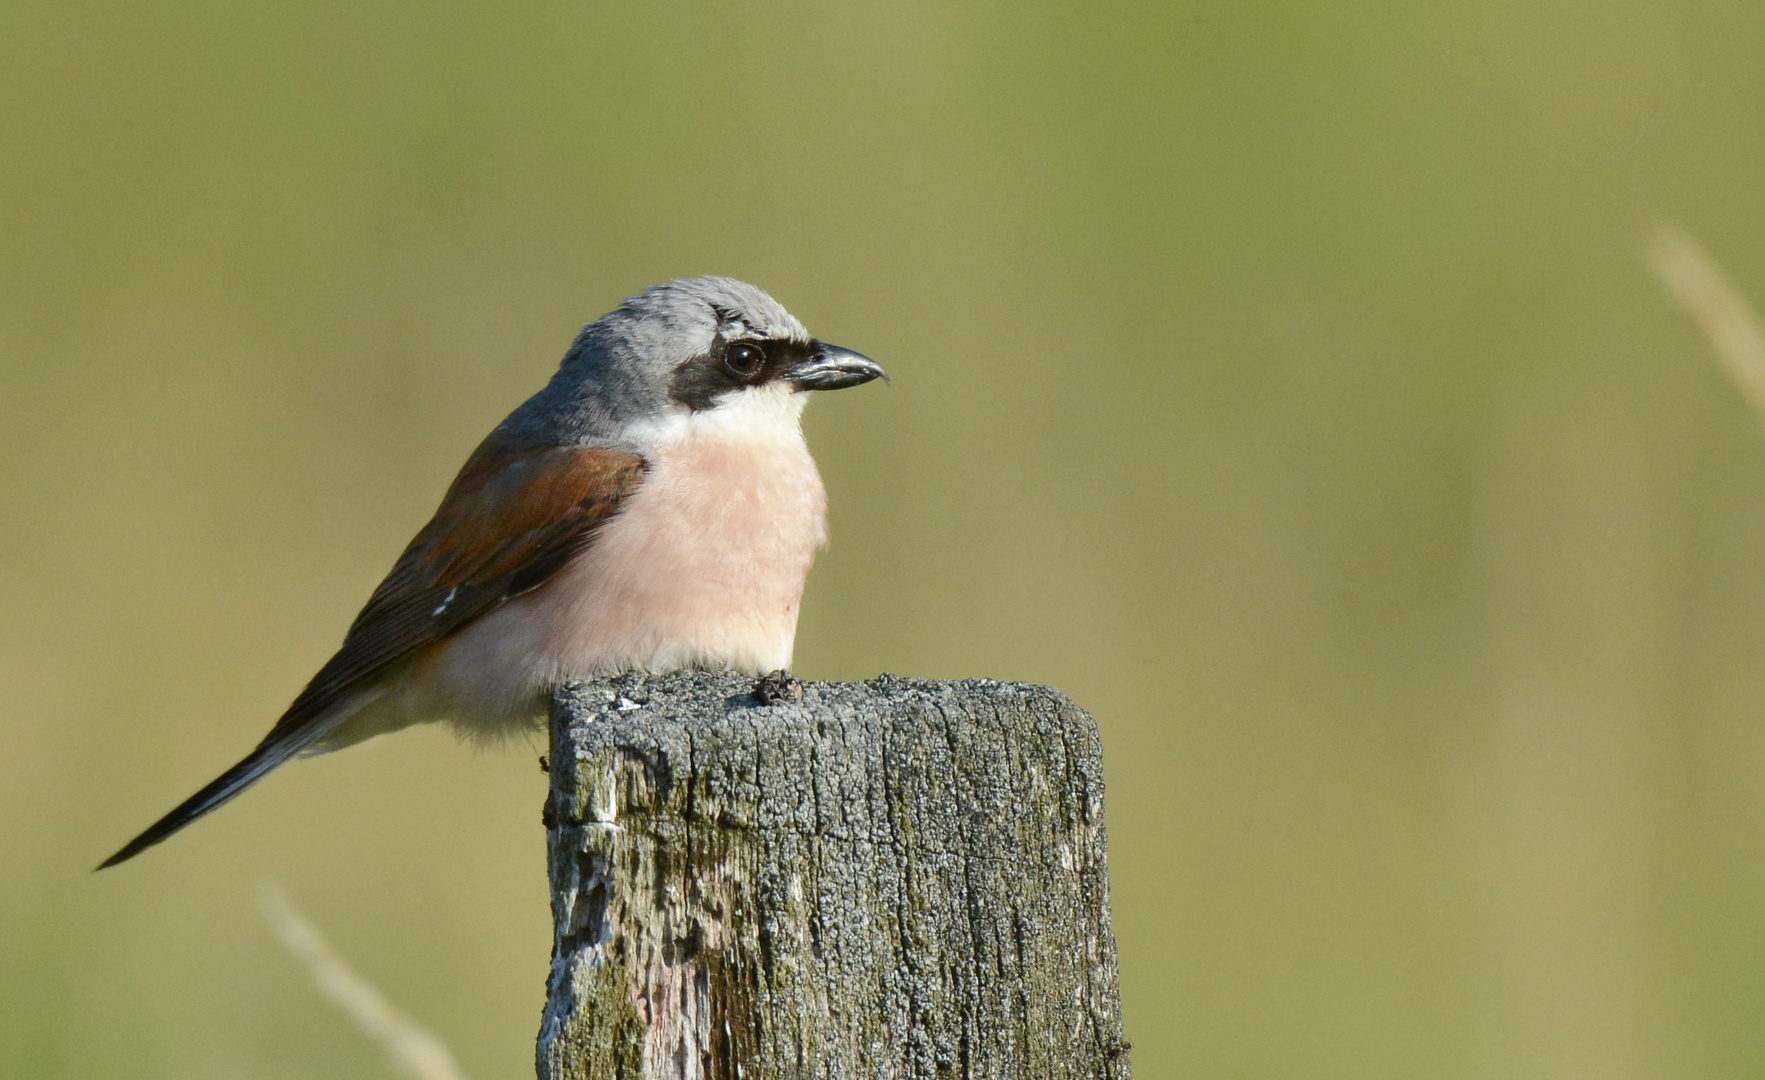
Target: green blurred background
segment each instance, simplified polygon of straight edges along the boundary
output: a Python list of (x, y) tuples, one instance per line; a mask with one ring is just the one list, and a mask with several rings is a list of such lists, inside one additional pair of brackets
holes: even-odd
[(481, 434), (547, 376), (577, 327), (648, 282), (711, 270), (761, 283), (823, 336), (882, 359), (895, 384), (816, 401), (806, 425), (830, 486), (835, 544), (812, 576), (797, 651), (805, 677), (989, 675), (1054, 683), (1096, 713), (1106, 742), (1115, 911), (1127, 1024), (1140, 1077), (1734, 1077), (1765, 1069), (1765, 437), (1638, 256), (1656, 219), (1682, 220), (1756, 297), (1765, 294), (1765, 6), (1740, 0), (1560, 0), (1423, 5), (1202, 0), (1157, 5), (112, 3), (22, 1), (0, 6), (0, 838), (0, 1076), (385, 1077), (389, 1069), (262, 927), (252, 894), (272, 879), (397, 1003), (444, 1035), (473, 1077), (529, 1076), (549, 941), (534, 753), (475, 751), (423, 730), (288, 768), (216, 817), (124, 869), (92, 877), (90, 866), (249, 747), (316, 666)]

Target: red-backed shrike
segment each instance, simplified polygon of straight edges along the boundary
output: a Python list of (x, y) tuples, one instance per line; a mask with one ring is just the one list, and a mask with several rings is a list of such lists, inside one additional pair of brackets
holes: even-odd
[(863, 355), (818, 342), (778, 303), (756, 287), (722, 277), (699, 277), (653, 286), (582, 330), (549, 383), (501, 422), (468, 459), (428, 524), (416, 535), (351, 625), (338, 652), (320, 669), (252, 753), (103, 862), (105, 868), (128, 859), (228, 801), (290, 757), (333, 750), (416, 723), (444, 719), (473, 735), (494, 734), (543, 716), (551, 689), (565, 680), (628, 671), (721, 668), (759, 675), (789, 668), (805, 575), (827, 537), (824, 488), (799, 427), (806, 392), (855, 386), (885, 375)]

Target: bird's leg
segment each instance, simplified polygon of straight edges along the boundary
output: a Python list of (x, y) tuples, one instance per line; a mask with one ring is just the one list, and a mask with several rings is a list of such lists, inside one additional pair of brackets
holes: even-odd
[(753, 692), (760, 704), (769, 706), (785, 702), (793, 702), (802, 700), (804, 693), (803, 684), (787, 671), (781, 669), (763, 676), (757, 683)]

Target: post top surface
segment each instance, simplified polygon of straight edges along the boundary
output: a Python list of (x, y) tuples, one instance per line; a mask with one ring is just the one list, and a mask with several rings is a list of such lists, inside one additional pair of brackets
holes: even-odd
[(782, 723), (816, 717), (956, 707), (966, 711), (1001, 705), (1020, 706), (1028, 700), (1055, 711), (1083, 712), (1056, 689), (1036, 684), (985, 679), (943, 680), (910, 679), (886, 673), (862, 682), (801, 681), (802, 700), (763, 704), (755, 695), (755, 678), (726, 671), (682, 671), (659, 674), (636, 673), (568, 683), (553, 693), (553, 722), (562, 721), (573, 727), (610, 720), (668, 720), (687, 725), (741, 717), (756, 721), (775, 720)]

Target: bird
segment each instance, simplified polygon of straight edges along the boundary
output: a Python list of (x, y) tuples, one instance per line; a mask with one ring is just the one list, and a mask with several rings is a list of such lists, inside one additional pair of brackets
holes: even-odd
[(800, 417), (809, 394), (888, 379), (883, 367), (860, 353), (818, 341), (777, 301), (755, 286), (723, 276), (679, 278), (645, 289), (580, 330), (550, 380), (497, 425), (468, 458), (429, 521), (418, 531), (348, 628), (341, 644), (249, 754), (103, 861), (98, 870), (125, 862), (220, 807), (290, 759), (332, 751), (418, 723), (443, 720), (467, 736), (487, 739), (532, 725), (544, 716), (552, 690), (566, 681), (631, 672), (720, 669), (761, 677), (760, 689), (788, 682), (801, 598), (812, 561), (828, 540), (825, 487), (801, 432)]

